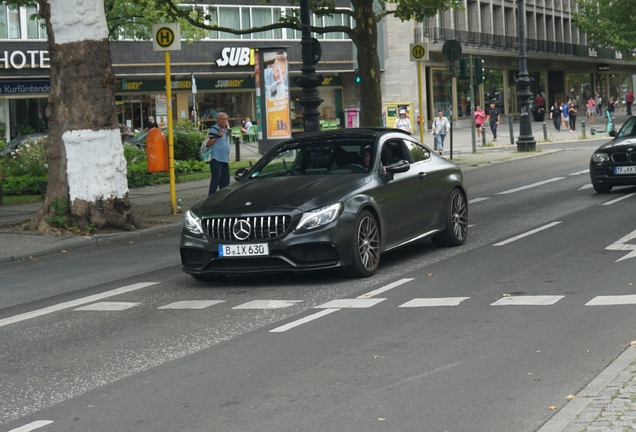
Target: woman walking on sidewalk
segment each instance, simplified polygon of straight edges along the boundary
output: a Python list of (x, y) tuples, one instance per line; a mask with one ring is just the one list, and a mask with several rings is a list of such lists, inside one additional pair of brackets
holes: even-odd
[(593, 124), (594, 115), (596, 111), (595, 101), (594, 100), (593, 96), (589, 96), (587, 104), (587, 109), (589, 120), (589, 124)]
[(483, 111), (479, 105), (478, 104), (475, 108), (474, 114), (476, 131), (477, 131), (477, 139), (481, 141), (481, 132), (486, 116), (485, 112)]
[(570, 132), (575, 132), (576, 127), (576, 123), (577, 111), (574, 102), (572, 102), (571, 104), (570, 102), (570, 107), (568, 108), (569, 120), (570, 128)]
[(560, 132), (560, 129), (562, 121), (562, 113), (561, 106), (560, 102), (554, 102), (554, 104), (551, 109), (550, 114), (550, 119), (552, 119), (553, 123), (554, 126), (557, 132)]
[(443, 111), (438, 111), (438, 117), (435, 118), (432, 125), (432, 133), (435, 137), (436, 149), (439, 151), (439, 155), (443, 155), (443, 147), (444, 139), (446, 135), (450, 129), (450, 125), (449, 120), (445, 117), (443, 117)]

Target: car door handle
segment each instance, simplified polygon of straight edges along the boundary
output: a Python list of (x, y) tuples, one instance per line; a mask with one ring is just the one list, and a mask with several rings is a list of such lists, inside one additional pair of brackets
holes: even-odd
[(426, 177), (426, 173), (425, 172), (422, 172), (418, 173), (418, 178), (420, 179), (424, 179)]

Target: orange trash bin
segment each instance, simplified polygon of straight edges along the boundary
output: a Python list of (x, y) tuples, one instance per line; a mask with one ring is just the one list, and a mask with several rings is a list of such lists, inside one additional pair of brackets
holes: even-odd
[(146, 139), (146, 149), (148, 168), (148, 172), (165, 172), (169, 171), (168, 143), (161, 129), (157, 128), (149, 129)]

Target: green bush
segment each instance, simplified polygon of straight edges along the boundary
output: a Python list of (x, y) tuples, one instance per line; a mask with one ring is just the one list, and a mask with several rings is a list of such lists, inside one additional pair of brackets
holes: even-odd
[[(16, 192), (25, 189), (34, 189), (27, 194), (40, 194), (40, 188), (42, 183), (48, 181), (48, 177), (44, 176), (38, 176), (24, 175), (19, 177), (13, 176), (3, 177), (1, 180), (3, 190), (3, 194), (9, 195), (10, 194), (25, 194), (25, 192)], [(10, 191), (16, 191), (15, 193)]]
[(181, 119), (174, 123), (173, 130), (174, 156), (175, 160), (199, 160), (199, 149), (206, 134), (199, 131), (194, 123)]

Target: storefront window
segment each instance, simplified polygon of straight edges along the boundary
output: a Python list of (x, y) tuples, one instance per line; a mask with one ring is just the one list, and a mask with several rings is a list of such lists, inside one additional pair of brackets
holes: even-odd
[[(441, 110), (444, 116), (449, 117), (452, 115), (452, 109), (451, 88), (452, 82), (448, 73), (444, 70), (432, 70), (432, 76), (433, 106), (434, 113), (440, 112)], [(432, 113), (432, 117), (436, 116)]]
[(203, 123), (207, 125), (215, 123), (216, 118), (216, 114), (220, 112), (226, 112), (231, 125), (239, 125), (245, 117), (249, 117), (254, 121), (256, 118), (255, 91), (237, 91), (235, 92), (220, 92), (198, 93), (196, 95), (197, 111)]
[[(456, 97), (457, 101), (458, 118), (465, 117), (470, 117), (474, 108), (473, 104), (470, 97), (470, 80), (458, 78), (457, 81), (457, 93)], [(481, 106), (481, 104), (478, 92), (479, 88), (478, 86), (473, 86), (475, 94), (474, 96), (477, 104)]]

